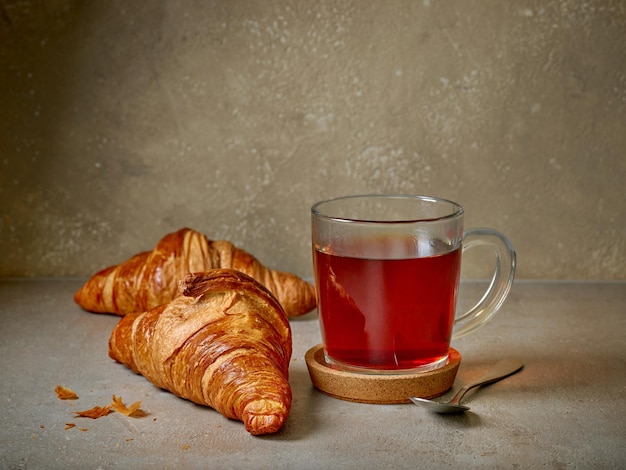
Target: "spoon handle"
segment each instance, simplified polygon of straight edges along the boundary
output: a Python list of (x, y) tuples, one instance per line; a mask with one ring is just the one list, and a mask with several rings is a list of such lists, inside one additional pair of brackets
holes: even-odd
[(516, 360), (512, 359), (503, 359), (495, 364), (490, 370), (478, 379), (469, 383), (459, 390), (459, 391), (450, 401), (451, 404), (459, 404), (461, 400), (468, 391), (476, 387), (496, 382), (517, 372), (522, 369), (523, 364)]

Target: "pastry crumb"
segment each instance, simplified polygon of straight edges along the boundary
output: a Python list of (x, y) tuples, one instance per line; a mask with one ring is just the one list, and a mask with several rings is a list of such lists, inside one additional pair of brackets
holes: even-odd
[(81, 411), (75, 412), (76, 417), (82, 417), (94, 419), (97, 419), (101, 417), (106, 416), (112, 412), (111, 406), (109, 405), (105, 407), (96, 406), (88, 410)]
[(112, 397), (112, 402), (110, 406), (117, 412), (129, 417), (143, 417), (147, 415), (144, 411), (140, 409), (141, 401), (138, 401), (132, 404), (128, 407), (123, 403), (122, 398), (114, 395)]
[(78, 395), (72, 390), (66, 387), (59, 385), (57, 385), (55, 389), (58, 398), (62, 400), (74, 400), (78, 399)]

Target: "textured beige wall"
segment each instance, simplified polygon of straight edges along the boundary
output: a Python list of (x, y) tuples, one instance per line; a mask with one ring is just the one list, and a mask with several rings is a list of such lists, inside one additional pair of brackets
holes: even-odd
[[(154, 245), (161, 236), (182, 226), (194, 227), (212, 238), (228, 238), (272, 266), (310, 276), (309, 206), (318, 199), (351, 193), (382, 192), (429, 194), (453, 199), (466, 206), (466, 226), (491, 226), (508, 234), (518, 250), (518, 278), (593, 279), (626, 279), (626, 207), (623, 190), (626, 173), (626, 5), (622, 0), (423, 1), (320, 1), (280, 0), (152, 1), (0, 0), (0, 276), (84, 276)], [(478, 259), (468, 258), (465, 271), (472, 276), (484, 275)]]

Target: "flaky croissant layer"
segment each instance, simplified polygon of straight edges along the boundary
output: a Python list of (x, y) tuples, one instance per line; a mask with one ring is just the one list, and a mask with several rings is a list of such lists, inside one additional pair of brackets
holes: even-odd
[(279, 430), (287, 418), (291, 406), (292, 394), (288, 379), (288, 370), (292, 349), (290, 325), (282, 308), (270, 292), (253, 279), (237, 270), (217, 269), (211, 271), (187, 275), (181, 285), (181, 294), (172, 301), (144, 313), (135, 313), (124, 316), (115, 328), (109, 342), (109, 355), (156, 385), (193, 402), (212, 407), (226, 417), (242, 421), (249, 432), (255, 435), (273, 433)]
[(152, 251), (142, 252), (119, 264), (102, 270), (92, 276), (74, 296), (75, 301), (84, 309), (93, 312), (123, 315), (136, 312), (143, 312), (170, 301), (177, 295), (179, 282), (187, 273), (208, 271), (212, 269), (225, 268), (238, 270), (254, 278), (274, 294), (289, 317), (299, 316), (313, 310), (316, 305), (315, 289), (312, 285), (294, 274), (270, 269), (266, 267), (250, 254), (227, 241), (211, 241), (203, 234), (188, 228), (183, 228), (162, 238)]

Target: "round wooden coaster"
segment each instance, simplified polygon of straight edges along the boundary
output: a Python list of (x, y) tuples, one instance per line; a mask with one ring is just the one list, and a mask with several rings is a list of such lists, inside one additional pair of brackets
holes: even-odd
[(315, 387), (327, 395), (344, 400), (355, 402), (377, 404), (389, 404), (410, 403), (409, 396), (432, 398), (442, 394), (452, 387), (462, 358), (458, 352), (451, 347), (447, 364), (435, 370), (412, 374), (384, 375), (362, 374), (338, 370), (331, 367), (325, 362), (323, 346), (319, 344), (305, 353), (305, 359), (312, 382)]

